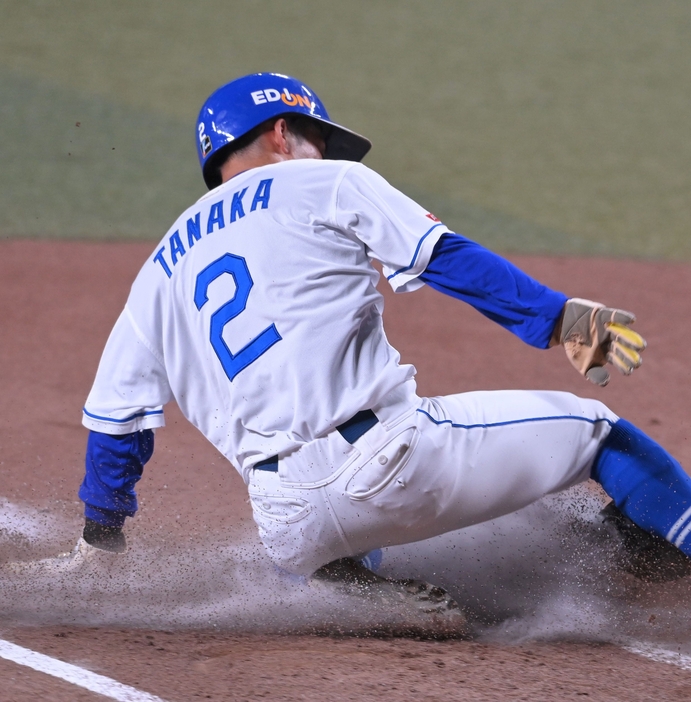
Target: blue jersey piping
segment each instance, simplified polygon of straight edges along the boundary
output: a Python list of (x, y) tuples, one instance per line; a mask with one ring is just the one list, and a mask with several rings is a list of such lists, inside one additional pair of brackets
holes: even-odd
[(141, 417), (157, 415), (162, 415), (164, 410), (147, 411), (136, 413), (123, 419), (115, 419), (104, 417), (90, 413), (83, 407), (83, 413), (89, 417), (100, 421), (104, 421), (114, 423), (125, 423), (137, 418)]
[(400, 269), (396, 271), (392, 274), (387, 277), (387, 280), (390, 280), (394, 277), (409, 270), (413, 267), (415, 263), (421, 247), (423, 242), (430, 233), (435, 229), (441, 226), (445, 226), (441, 223), (438, 223), (429, 229), (421, 238), (418, 243), (412, 259), (410, 264), (406, 267)]
[(418, 412), (426, 416), (429, 420), (438, 425), (448, 423), (453, 428), (471, 429), (500, 427), (509, 425), (556, 420), (569, 420), (582, 421), (593, 424), (600, 422), (605, 422), (610, 424), (610, 426), (614, 426), (615, 422), (606, 418), (592, 419), (570, 415), (556, 416), (538, 417), (484, 424), (477, 424), (467, 425), (455, 423), (451, 420), (436, 420), (427, 412), (421, 409), (417, 409)]

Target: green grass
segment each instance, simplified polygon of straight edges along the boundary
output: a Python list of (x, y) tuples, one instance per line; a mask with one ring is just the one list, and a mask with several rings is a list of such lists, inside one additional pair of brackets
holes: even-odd
[(0, 0), (0, 236), (160, 237), (177, 213), (204, 192), (194, 152), (194, 125), (200, 104), (217, 85), (252, 70), (278, 70), (299, 76), (318, 91), (335, 119), (371, 137), (375, 147), (366, 162), (463, 233), (501, 250), (691, 259), (691, 4), (686, 0), (347, 0), (164, 0)]
[(28, 79), (0, 74), (0, 94), (12, 96), (12, 101), (0, 107), (3, 125), (8, 125), (12, 138), (0, 141), (0, 160), (2, 167), (0, 198), (0, 228), (6, 235), (85, 237), (160, 237), (178, 213), (206, 190), (199, 176), (192, 129), (177, 119), (111, 102), (98, 96), (86, 96), (71, 89), (59, 88)]

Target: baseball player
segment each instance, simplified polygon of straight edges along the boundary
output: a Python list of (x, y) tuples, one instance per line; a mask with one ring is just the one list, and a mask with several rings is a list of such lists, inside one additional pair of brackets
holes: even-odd
[(606, 518), (636, 534), (642, 529), (686, 562), (691, 554), (691, 481), (675, 459), (637, 428), (599, 402), (560, 392), (528, 391), (471, 392), (425, 399), (416, 395), (415, 368), (402, 363), (384, 334), (376, 261), (394, 291), (405, 294), (426, 285), (462, 300), (539, 350), (560, 344), (579, 373), (600, 386), (608, 383), (608, 365), (627, 375), (640, 365), (645, 342), (631, 327), (633, 314), (584, 299), (572, 299), (537, 282), (504, 259), (458, 234), (359, 162), (371, 147), (369, 140), (333, 122), (315, 92), (295, 78), (263, 72), (239, 78), (215, 91), (202, 107), (197, 126), (198, 155), (209, 192), (180, 215), (144, 264), (108, 341), (84, 409), (83, 423), (89, 430), (85, 476), (79, 494), (85, 505), (86, 524), (74, 557), (97, 549), (124, 550), (123, 524), (138, 510), (134, 487), (154, 449), (154, 430), (164, 426), (164, 406), (171, 400), (240, 473), (247, 487), (260, 537), (275, 564), (294, 573), (347, 579), (358, 568), (357, 559), (373, 549), (425, 539), (515, 511), (546, 495), (590, 479), (597, 481), (613, 500)]

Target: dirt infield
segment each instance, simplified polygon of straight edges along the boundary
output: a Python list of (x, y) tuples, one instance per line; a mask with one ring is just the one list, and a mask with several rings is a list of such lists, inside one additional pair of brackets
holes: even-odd
[[(135, 627), (132, 619), (111, 614), (106, 625), (85, 626), (74, 607), (45, 609), (37, 600), (34, 624), (16, 617), (6, 598), (0, 609), (0, 637), (93, 670), (170, 700), (211, 699), (386, 699), (541, 700), (588, 698), (602, 700), (688, 699), (691, 695), (691, 671), (650, 661), (603, 642), (603, 637), (563, 636), (548, 642), (528, 635), (509, 644), (490, 634), (477, 642), (360, 639), (251, 633), (247, 625), (209, 630), (212, 625)], [(0, 394), (0, 512), (19, 506), (45, 520), (45, 533), (5, 540), (0, 519), (0, 559), (36, 557), (71, 547), (82, 513), (75, 494), (81, 478), (86, 431), (80, 426), (80, 410), (90, 386), (104, 342), (126, 298), (131, 281), (151, 248), (150, 244), (2, 241), (0, 245), (0, 364), (3, 390)], [(643, 368), (629, 379), (615, 378), (606, 390), (591, 387), (571, 370), (559, 350), (538, 353), (464, 306), (427, 289), (397, 297), (385, 290), (387, 334), (406, 361), (416, 364), (420, 393), (430, 395), (478, 389), (536, 388), (568, 390), (604, 400), (614, 411), (636, 423), (671, 450), (687, 467), (691, 465), (691, 414), (688, 410), (691, 286), (689, 265), (541, 257), (514, 257), (519, 265), (554, 288), (634, 310), (649, 344)], [(157, 449), (139, 486), (141, 512), (127, 527), (133, 547), (172, 548), (243, 537), (252, 519), (241, 480), (220, 455), (172, 407), (167, 409), (167, 428), (156, 433)], [(0, 700), (96, 700), (99, 696), (0, 659)], [(683, 611), (685, 590), (657, 591), (636, 632)], [(673, 631), (680, 650), (691, 641), (688, 619)], [(276, 596), (269, 581), (262, 595), (269, 609)], [(263, 619), (262, 631), (271, 631), (270, 619)]]

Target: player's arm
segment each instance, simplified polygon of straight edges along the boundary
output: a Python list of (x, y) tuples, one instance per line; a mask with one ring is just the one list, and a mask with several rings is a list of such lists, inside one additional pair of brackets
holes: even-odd
[(563, 345), (570, 362), (583, 375), (597, 385), (607, 385), (609, 374), (604, 367), (608, 361), (626, 376), (641, 364), (641, 353), (646, 344), (643, 338), (628, 326), (636, 319), (631, 313), (606, 307), (602, 304), (576, 298), (569, 299), (562, 293), (554, 291), (535, 280), (502, 257), (457, 234), (444, 234), (437, 243), (426, 268), (418, 277), (435, 289), (464, 301), (526, 342), (541, 349), (558, 344)]
[(78, 495), (84, 503), (85, 524), (83, 538), (89, 545), (106, 550), (117, 551), (125, 550), (125, 538), (122, 530), (126, 517), (133, 517), (137, 509), (135, 486), (154, 450), (154, 429), (164, 426), (163, 407), (172, 397), (164, 365), (153, 344), (143, 334), (127, 306), (115, 325), (104, 350), (94, 383), (84, 408), (82, 422), (90, 431), (87, 443), (84, 478)]
[(133, 517), (138, 508), (135, 486), (142, 475), (143, 467), (151, 457), (154, 447), (154, 434), (152, 429), (145, 430), (119, 435), (90, 431), (88, 436), (85, 464), (85, 475), (78, 494), (85, 506), (85, 524), (82, 537), (89, 545), (109, 551), (122, 552), (127, 547), (123, 528), (126, 517)]
[(439, 291), (468, 303), (484, 315), (513, 333), (525, 342), (538, 348), (548, 348), (554, 331), (568, 298), (563, 293), (552, 290), (529, 276), (507, 260), (459, 234), (444, 234), (437, 243), (426, 268), (418, 278)]
[(572, 299), (539, 283), (505, 259), (476, 243), (450, 231), (435, 217), (362, 164), (350, 164), (341, 181), (335, 199), (335, 222), (338, 227), (357, 236), (366, 246), (369, 255), (381, 263), (388, 282), (396, 292), (411, 292), (426, 283), (436, 289), (466, 302), (528, 343), (540, 349), (562, 343), (570, 361), (579, 372), (596, 384), (605, 385), (609, 377), (603, 366), (609, 361), (627, 375), (640, 364), (645, 341), (629, 328), (633, 315), (584, 300)]
[(469, 303), (483, 314), (511, 331), (527, 343), (546, 349), (567, 299), (564, 294), (553, 291), (529, 277), (509, 262), (476, 243), (449, 231), (440, 220), (392, 186), (383, 178), (361, 164), (349, 165), (341, 181), (336, 199), (336, 224), (346, 231), (352, 231), (367, 247), (368, 255), (380, 262), (388, 282), (396, 292), (411, 292), (426, 283), (436, 289)]

